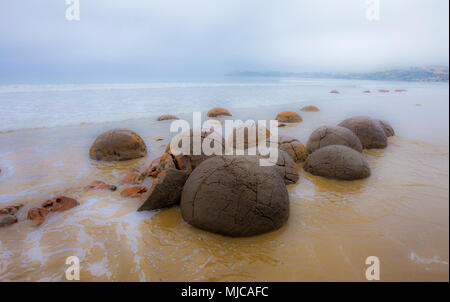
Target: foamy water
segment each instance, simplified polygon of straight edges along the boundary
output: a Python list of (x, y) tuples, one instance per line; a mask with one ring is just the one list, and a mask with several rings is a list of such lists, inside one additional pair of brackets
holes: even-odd
[[(0, 204), (20, 202), (26, 205), (18, 214), (19, 223), (0, 230), (0, 281), (14, 280), (37, 281), (65, 281), (66, 257), (77, 256), (81, 262), (81, 281), (333, 281), (365, 281), (365, 260), (369, 255), (380, 257), (382, 281), (448, 280), (449, 246), (449, 213), (448, 84), (375, 82), (363, 81), (286, 80), (279, 82), (249, 83), (190, 83), (40, 86), (2, 86), (0, 96), (2, 130), (33, 128), (0, 133)], [(320, 125), (335, 125), (348, 116), (364, 114), (389, 121), (398, 135), (390, 138), (387, 149), (364, 151), (373, 173), (368, 179), (350, 182), (323, 179), (301, 171), (299, 183), (288, 186), (290, 198), (290, 219), (284, 227), (272, 233), (250, 238), (229, 238), (194, 229), (183, 221), (178, 207), (152, 212), (135, 212), (140, 205), (139, 199), (120, 198), (121, 185), (116, 192), (100, 191), (85, 192), (83, 188), (95, 179), (118, 185), (120, 178), (133, 169), (147, 167), (153, 158), (161, 155), (170, 138), (169, 121), (156, 122), (153, 117), (165, 113), (176, 113), (189, 120), (193, 110), (206, 111), (216, 105), (226, 107), (239, 119), (271, 119), (281, 110), (296, 110), (307, 104), (317, 105), (322, 110), (317, 113), (300, 113), (305, 121), (293, 127), (279, 128), (280, 134), (298, 138), (305, 144), (310, 133)], [(95, 162), (88, 158), (88, 148), (97, 135), (108, 129), (117, 127), (132, 129), (141, 135), (149, 148), (149, 155), (143, 159), (114, 163)], [(34, 227), (26, 218), (27, 210), (58, 194), (63, 194), (78, 199), (81, 205), (69, 211), (55, 215), (39, 227)], [(378, 93), (374, 90), (407, 88), (407, 92)], [(330, 94), (330, 89), (340, 90), (340, 95)], [(361, 92), (368, 89), (374, 91), (370, 95)], [(147, 179), (144, 185), (151, 186), (152, 179)]]

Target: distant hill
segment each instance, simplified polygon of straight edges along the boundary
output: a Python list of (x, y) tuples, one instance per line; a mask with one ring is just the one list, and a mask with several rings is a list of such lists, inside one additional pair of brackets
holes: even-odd
[(392, 69), (365, 73), (334, 73), (312, 72), (297, 73), (291, 72), (265, 71), (261, 72), (255, 71), (238, 71), (227, 74), (227, 76), (254, 77), (278, 77), (301, 78), (327, 78), (350, 79), (372, 80), (403, 81), (420, 81), (443, 82), (449, 82), (449, 68), (444, 66), (428, 66), (426, 67), (416, 67), (396, 69)]

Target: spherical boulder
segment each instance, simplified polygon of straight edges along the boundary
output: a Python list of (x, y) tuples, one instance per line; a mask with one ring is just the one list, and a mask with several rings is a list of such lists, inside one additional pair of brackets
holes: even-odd
[(353, 149), (346, 146), (338, 145), (330, 145), (317, 150), (310, 155), (308, 157), (303, 165), (304, 170), (314, 175), (343, 180), (353, 180), (365, 178), (371, 175), (369, 166), (363, 154), (358, 152)]
[(157, 121), (172, 120), (176, 120), (180, 119), (178, 117), (173, 115), (168, 114), (166, 115), (162, 115), (157, 118)]
[(295, 123), (302, 122), (303, 120), (301, 116), (297, 113), (292, 111), (285, 111), (278, 113), (275, 119), (283, 123)]
[(227, 109), (220, 107), (216, 107), (207, 112), (207, 116), (209, 117), (226, 116), (232, 116), (232, 115)]
[(307, 105), (309, 106), (305, 106), (300, 109), (301, 111), (306, 112), (317, 112), (321, 110), (317, 107), (313, 105)]
[(313, 131), (308, 140), (306, 148), (308, 153), (309, 154), (323, 147), (330, 145), (343, 145), (351, 148), (359, 152), (363, 151), (362, 145), (358, 137), (350, 130), (346, 128), (338, 126), (322, 126), (317, 129)]
[(390, 137), (395, 135), (395, 132), (391, 125), (385, 121), (381, 120), (378, 120), (378, 121), (382, 127), (387, 137)]
[(273, 166), (259, 166), (258, 156), (216, 156), (205, 161), (201, 164), (191, 173), (184, 186), (181, 197), (181, 211), (183, 219), (190, 224), (201, 229), (226, 236), (241, 237), (258, 235), (278, 229), (289, 219), (289, 196), (285, 185), (281, 177)]
[(91, 159), (106, 161), (122, 161), (144, 157), (147, 153), (147, 148), (141, 137), (131, 130), (123, 129), (115, 129), (105, 132), (97, 137), (90, 149), (89, 154)]
[(387, 148), (387, 138), (384, 129), (378, 121), (371, 118), (362, 116), (363, 117), (357, 117), (349, 118), (340, 123), (339, 126), (344, 127), (350, 130), (359, 138), (364, 149), (383, 148)]

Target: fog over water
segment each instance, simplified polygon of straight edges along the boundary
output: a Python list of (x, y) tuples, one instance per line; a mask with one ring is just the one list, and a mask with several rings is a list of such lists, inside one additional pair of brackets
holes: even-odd
[(208, 77), (220, 75), (237, 69), (299, 71), (370, 71), (383, 68), (437, 64), (448, 65), (449, 41), (449, 2), (438, 0), (380, 0), (379, 21), (368, 21), (366, 17), (367, 4), (364, 0), (320, 1), (305, 0), (257, 1), (218, 0), (214, 1), (201, 0), (139, 1), (80, 0), (80, 21), (67, 21), (65, 17), (67, 6), (63, 0), (21, 0), (0, 2), (0, 82), (62, 82), (97, 81), (142, 81), (154, 79)]

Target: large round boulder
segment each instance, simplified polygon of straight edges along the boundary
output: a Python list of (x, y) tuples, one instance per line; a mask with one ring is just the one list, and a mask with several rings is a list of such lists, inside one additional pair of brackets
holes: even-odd
[(343, 180), (353, 180), (365, 178), (371, 175), (369, 166), (363, 154), (358, 152), (353, 149), (346, 146), (338, 145), (330, 145), (317, 150), (310, 155), (308, 157), (303, 165), (304, 170), (314, 175)]
[(322, 126), (317, 129), (313, 131), (308, 140), (306, 148), (308, 153), (309, 154), (323, 147), (331, 145), (343, 145), (351, 148), (359, 152), (363, 151), (362, 145), (358, 137), (350, 130), (346, 128), (338, 126)]
[(278, 113), (275, 119), (282, 123), (295, 123), (302, 122), (303, 120), (301, 116), (297, 113), (292, 111), (285, 111)]
[(385, 121), (381, 120), (378, 120), (378, 121), (383, 129), (387, 137), (390, 137), (395, 135), (395, 132), (393, 128), (390, 124)]
[(141, 137), (131, 130), (123, 129), (115, 129), (105, 132), (97, 137), (90, 149), (89, 153), (90, 157), (95, 160), (112, 161), (120, 161), (134, 159), (142, 157), (147, 154), (147, 148)]
[(364, 149), (383, 148), (387, 148), (387, 138), (384, 129), (378, 121), (371, 118), (362, 116), (363, 117), (357, 117), (349, 118), (340, 123), (339, 126), (347, 128), (353, 132), (359, 138)]
[(289, 219), (289, 196), (284, 182), (274, 167), (270, 166), (263, 167), (259, 165), (258, 156), (217, 156), (203, 162), (190, 175), (184, 186), (181, 198), (181, 212), (184, 220), (195, 227), (218, 234), (235, 237), (252, 236), (272, 231), (278, 229)]
[(216, 107), (208, 111), (207, 116), (210, 117), (227, 116), (232, 116), (232, 115), (227, 109), (220, 107)]

